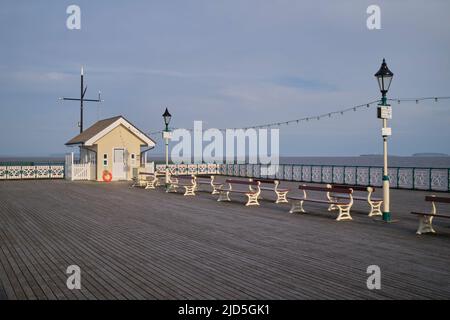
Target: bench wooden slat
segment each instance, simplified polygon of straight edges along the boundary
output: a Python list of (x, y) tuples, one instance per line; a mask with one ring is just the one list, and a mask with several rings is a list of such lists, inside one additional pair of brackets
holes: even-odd
[(225, 189), (218, 189), (216, 190), (224, 192), (239, 193), (243, 193), (247, 194), (247, 193), (251, 194), (255, 194), (256, 192), (257, 191), (243, 190), (239, 190), (231, 189), (233, 190)]
[(354, 190), (355, 191), (367, 191), (367, 188), (370, 187), (374, 190), (372, 191), (375, 192), (375, 187), (371, 186), (365, 186), (353, 185), (337, 184), (333, 184), (332, 187), (337, 188), (350, 188)]
[(332, 201), (320, 199), (307, 198), (297, 197), (287, 197), (288, 199), (293, 200), (303, 201), (310, 202), (324, 203), (331, 204), (347, 204), (347, 202), (336, 201)]
[[(332, 194), (331, 197), (338, 198), (343, 198), (347, 199), (350, 198), (346, 195)], [(367, 201), (367, 197), (359, 196), (353, 196), (353, 198), (354, 200)], [(383, 199), (381, 198), (371, 198), (371, 201), (376, 201), (374, 202), (383, 201)]]
[(257, 179), (253, 179), (253, 181), (259, 181), (261, 183), (271, 184), (275, 184), (276, 179), (275, 181), (275, 179), (271, 179), (255, 178)]
[(410, 214), (419, 215), (431, 216), (435, 217), (446, 218), (450, 219), (450, 215), (436, 214), (429, 213), (417, 212), (410, 212)]
[(425, 201), (434, 202), (446, 203), (450, 203), (450, 198), (445, 197), (433, 196), (426, 196), (425, 199)]
[(299, 188), (301, 190), (320, 191), (329, 192), (342, 193), (351, 194), (352, 192), (353, 191), (349, 188), (336, 188), (332, 187), (330, 188), (326, 187), (312, 186), (304, 185), (300, 185)]
[(258, 185), (258, 181), (239, 180), (228, 179), (227, 178), (226, 183), (236, 184), (251, 185), (256, 185), (254, 186)]

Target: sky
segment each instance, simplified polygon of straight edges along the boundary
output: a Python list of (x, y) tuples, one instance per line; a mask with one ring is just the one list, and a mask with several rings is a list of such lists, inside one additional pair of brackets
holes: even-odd
[[(88, 98), (96, 98), (98, 90), (102, 91), (103, 104), (89, 103), (85, 105), (85, 128), (100, 119), (122, 114), (144, 132), (163, 130), (162, 114), (167, 105), (173, 117), (171, 127), (192, 128), (194, 120), (201, 120), (205, 128), (235, 128), (299, 118), (331, 112), (378, 99), (380, 94), (374, 75), (385, 57), (394, 76), (388, 97), (450, 96), (450, 2), (446, 0), (419, 1), (415, 0), (366, 1), (362, 0), (324, 1), (279, 0), (267, 1), (246, 0), (124, 1), (8, 1), (2, 1), (0, 9), (0, 155), (22, 156), (60, 154), (71, 150), (63, 144), (78, 133), (79, 107), (78, 102), (58, 101), (58, 97), (79, 97), (79, 67), (84, 66)], [(347, 156), (382, 153), (381, 122), (376, 116), (376, 107), (366, 110), (280, 128), (280, 153), (284, 156)], [(406, 155), (422, 152), (450, 153), (450, 100), (393, 104), (392, 135), (389, 140), (389, 154)], [(81, 30), (69, 30), (66, 26), (66, 8), (73, 3), (81, 8)], [(373, 4), (381, 7), (381, 30), (369, 30), (366, 25), (368, 6)], [(161, 138), (156, 134), (157, 147), (154, 153), (163, 153)]]

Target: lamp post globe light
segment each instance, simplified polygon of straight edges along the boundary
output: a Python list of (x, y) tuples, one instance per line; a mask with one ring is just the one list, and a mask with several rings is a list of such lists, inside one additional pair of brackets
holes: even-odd
[(171, 115), (168, 110), (166, 107), (165, 111), (162, 116), (164, 120), (165, 128), (162, 134), (165, 141), (165, 158), (166, 162), (165, 171), (165, 181), (166, 189), (169, 183), (169, 165), (168, 161), (169, 157), (168, 155), (169, 149), (168, 147), (170, 138), (171, 138), (171, 133), (169, 129), (169, 124), (171, 119)]
[(383, 127), (382, 126), (383, 148), (383, 187), (383, 206), (382, 219), (386, 222), (391, 222), (390, 203), (390, 193), (389, 189), (390, 185), (388, 171), (387, 137), (391, 135), (391, 128), (387, 127), (387, 120), (392, 118), (392, 108), (387, 102), (386, 96), (390, 86), (394, 74), (389, 69), (384, 58), (380, 68), (375, 74), (376, 79), (377, 79), (382, 98), (377, 110), (378, 118), (382, 119)]

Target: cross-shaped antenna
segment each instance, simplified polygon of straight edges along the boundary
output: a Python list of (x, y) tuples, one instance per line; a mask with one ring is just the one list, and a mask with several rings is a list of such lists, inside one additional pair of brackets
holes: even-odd
[(63, 97), (58, 99), (61, 100), (80, 101), (80, 121), (78, 125), (80, 128), (80, 133), (84, 132), (83, 131), (83, 102), (101, 102), (105, 101), (101, 99), (101, 93), (99, 90), (98, 95), (98, 99), (86, 99), (84, 98), (87, 90), (87, 85), (85, 88), (84, 85), (84, 71), (82, 66), (81, 69), (81, 84), (80, 89), (81, 87), (80, 94), (80, 98), (69, 98)]

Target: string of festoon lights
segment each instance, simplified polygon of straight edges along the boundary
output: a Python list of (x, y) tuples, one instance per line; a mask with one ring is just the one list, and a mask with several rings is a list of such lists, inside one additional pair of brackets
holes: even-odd
[[(375, 100), (362, 104), (356, 105), (338, 110), (321, 114), (300, 118), (283, 121), (269, 123), (249, 126), (244, 127), (240, 127), (228, 128), (234, 130), (241, 129), (245, 130), (250, 129), (274, 128), (293, 124), (299, 124), (305, 122), (314, 121), (318, 121), (324, 119), (331, 118), (335, 116), (342, 116), (349, 112), (355, 112), (364, 110), (369, 108), (374, 105), (378, 105), (381, 100)], [(438, 97), (428, 97), (406, 98), (395, 98), (387, 99), (387, 101), (394, 102), (398, 104), (402, 102), (415, 102), (417, 105), (420, 101), (433, 100), (437, 102), (440, 100), (445, 100), (450, 99), (450, 96), (440, 96)], [(154, 135), (161, 134), (163, 130), (148, 132), (149, 135)], [(218, 128), (218, 130), (223, 131), (227, 130), (227, 128)], [(169, 128), (172, 130), (180, 129), (182, 128)], [(195, 129), (189, 129), (184, 129), (188, 131), (192, 131)]]

